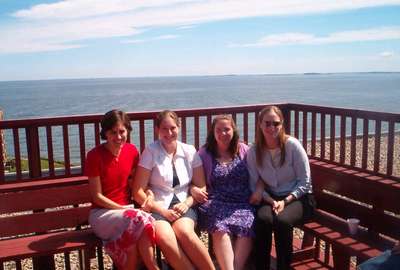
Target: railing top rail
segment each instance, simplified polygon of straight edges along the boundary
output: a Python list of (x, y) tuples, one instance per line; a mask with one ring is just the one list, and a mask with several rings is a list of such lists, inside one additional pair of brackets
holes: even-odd
[(400, 122), (400, 113), (393, 113), (373, 111), (356, 109), (345, 108), (339, 107), (335, 107), (319, 106), (306, 104), (296, 103), (287, 103), (285, 108), (292, 110), (305, 110), (309, 112), (322, 112), (326, 114), (332, 114), (350, 116), (355, 116), (361, 118), (367, 118), (373, 120), (380, 120), (389, 121)]
[[(79, 124), (99, 122), (104, 114), (90, 114), (88, 115), (57, 116), (55, 117), (44, 117), (24, 119), (12, 119), (0, 121), (0, 129), (15, 128), (23, 128), (32, 126), (34, 127), (52, 125)], [(180, 109), (174, 110), (179, 116), (188, 117), (195, 116), (199, 116), (210, 113), (214, 114), (231, 113), (240, 113), (259, 110), (268, 104), (256, 104), (254, 105), (231, 106), (221, 107), (198, 108), (186, 109)], [(153, 118), (159, 111), (143, 111), (141, 112), (126, 112), (132, 121), (137, 120), (144, 120)], [(275, 103), (267, 105), (276, 105), (282, 107), (286, 106), (286, 103)]]

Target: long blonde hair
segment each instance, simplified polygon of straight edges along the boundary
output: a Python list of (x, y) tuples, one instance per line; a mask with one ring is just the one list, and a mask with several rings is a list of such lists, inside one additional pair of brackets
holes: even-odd
[(255, 147), (256, 145), (256, 161), (258, 166), (262, 166), (263, 159), (263, 155), (265, 150), (266, 144), (262, 130), (261, 126), (264, 115), (270, 112), (272, 112), (278, 115), (280, 119), (281, 123), (281, 128), (278, 135), (278, 144), (281, 151), (280, 166), (284, 165), (286, 155), (285, 148), (285, 144), (289, 136), (286, 133), (284, 127), (284, 119), (282, 111), (276, 106), (266, 106), (259, 112), (258, 116), (258, 120), (256, 130)]

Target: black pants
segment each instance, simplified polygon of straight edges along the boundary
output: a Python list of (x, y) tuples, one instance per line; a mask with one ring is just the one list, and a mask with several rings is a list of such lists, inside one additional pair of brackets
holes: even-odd
[[(283, 270), (290, 269), (290, 265), (292, 257), (293, 227), (301, 224), (311, 217), (311, 216), (316, 205), (312, 194), (303, 195), (299, 200), (294, 201), (285, 207), (283, 211), (277, 215), (272, 211), (271, 205), (267, 204), (260, 207), (257, 212), (256, 225), (256, 236), (254, 246), (255, 265), (257, 270), (263, 270), (270, 269), (270, 255), (272, 243), (272, 233), (274, 233), (277, 258), (277, 270)], [(275, 200), (281, 200), (285, 197), (276, 197)]]

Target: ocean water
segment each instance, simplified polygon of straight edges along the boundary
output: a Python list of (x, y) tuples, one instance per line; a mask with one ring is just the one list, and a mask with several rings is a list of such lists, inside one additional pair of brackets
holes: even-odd
[(363, 109), (388, 112), (400, 112), (400, 73), (345, 73), (343, 74), (283, 75), (255, 75), (221, 76), (132, 78), (84, 79), (21, 81), (0, 82), (0, 107), (3, 111), (6, 119), (17, 119), (37, 117), (103, 113), (111, 109), (116, 108), (131, 112), (136, 111), (189, 108), (196, 108), (282, 102), (288, 102), (351, 108)]
[[(348, 73), (340, 74), (286, 75), (256, 75), (177, 77), (135, 78), (88, 79), (0, 82), (0, 107), (3, 111), (6, 119), (18, 119), (69, 115), (100, 114), (115, 108), (130, 112), (169, 109), (198, 108), (284, 102), (301, 103), (316, 105), (351, 108), (388, 112), (400, 112), (400, 73)], [(71, 161), (79, 165), (80, 159), (79, 154), (78, 129), (70, 129)], [(63, 160), (63, 143), (61, 139), (62, 129), (56, 126), (53, 130), (55, 160)], [(13, 146), (12, 132), (8, 130), (5, 134), (8, 155), (13, 157)], [(42, 157), (47, 157), (46, 148), (45, 131), (40, 129)], [(90, 149), (93, 145), (93, 134), (87, 134), (88, 144), (86, 149)], [(253, 131), (249, 130), (249, 141), (252, 143)], [(133, 135), (132, 139), (134, 143), (138, 145), (138, 138)], [(192, 139), (188, 130), (188, 143), (194, 143)], [(26, 157), (26, 149), (22, 146), (21, 154)], [(148, 140), (152, 137), (152, 131), (148, 129)], [(203, 131), (200, 135), (202, 142), (205, 136)], [(21, 132), (21, 143), (26, 140)], [(371, 133), (375, 127), (370, 126)], [(383, 131), (388, 128), (383, 126)]]

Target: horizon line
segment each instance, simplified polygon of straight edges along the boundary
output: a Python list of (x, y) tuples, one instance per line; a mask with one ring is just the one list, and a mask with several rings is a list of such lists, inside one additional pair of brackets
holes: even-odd
[(9, 82), (18, 82), (41, 81), (45, 81), (68, 80), (85, 80), (108, 79), (129, 79), (152, 78), (163, 78), (186, 77), (213, 77), (246, 76), (279, 76), (296, 75), (315, 76), (319, 75), (350, 74), (381, 74), (400, 73), (400, 71), (349, 71), (347, 72), (313, 72), (291, 73), (249, 73), (239, 74), (233, 73), (229, 74), (220, 74), (198, 75), (162, 75), (140, 76), (133, 76), (129, 77), (125, 76), (117, 77), (89, 77), (67, 78), (61, 78), (39, 79), (24, 79), (8, 80), (4, 80), (0, 79), (0, 83)]

